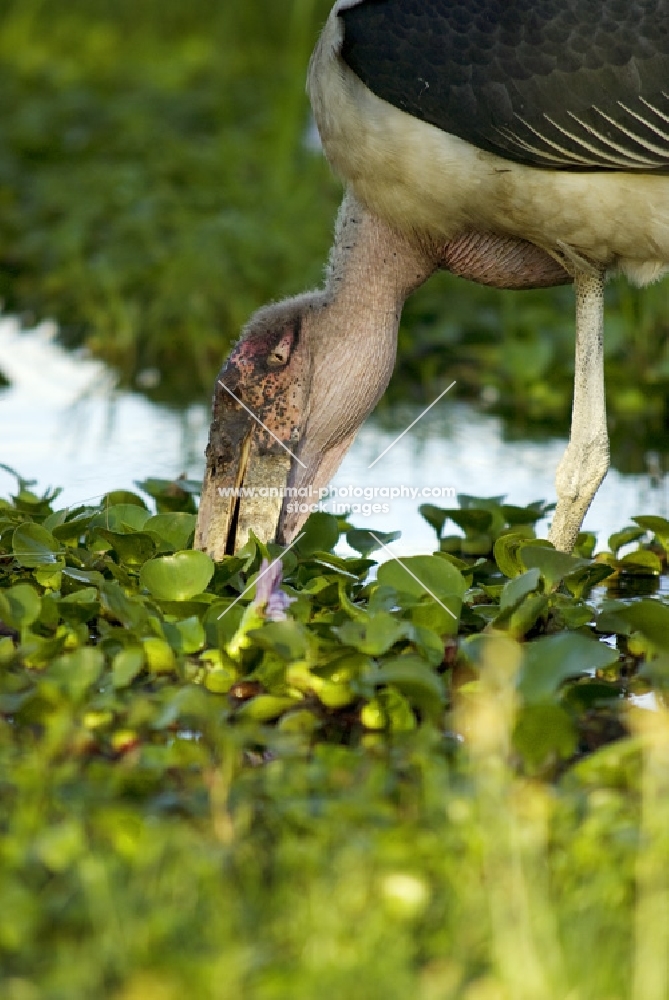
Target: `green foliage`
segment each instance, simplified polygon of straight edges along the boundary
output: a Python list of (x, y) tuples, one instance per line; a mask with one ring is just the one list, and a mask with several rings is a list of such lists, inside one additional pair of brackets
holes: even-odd
[[(273, 581), (278, 614), (262, 585), (264, 548), (255, 542), (215, 566), (206, 555), (184, 548), (193, 536), (192, 492), (146, 481), (155, 495), (170, 497), (171, 510), (153, 515), (139, 493), (111, 493), (100, 506), (54, 510), (54, 495), (38, 496), (19, 478), (16, 496), (0, 503), (0, 839), (3, 907), (0, 919), (2, 994), (13, 1000), (28, 998), (175, 998), (187, 991), (199, 998), (341, 997), (545, 998), (665, 996), (636, 988), (651, 967), (662, 977), (668, 924), (655, 918), (659, 898), (669, 903), (669, 721), (662, 706), (668, 688), (669, 607), (662, 588), (640, 599), (629, 592), (635, 579), (647, 590), (649, 580), (615, 552), (571, 558), (531, 543), (538, 510), (468, 497), (460, 511), (426, 512), (440, 534), (448, 517), (478, 538), (476, 555), (444, 552), (375, 564), (368, 558), (342, 558), (331, 551), (345, 525), (321, 514), (309, 521), (304, 541), (284, 556), (284, 582)], [(636, 518), (655, 536), (636, 551), (655, 553), (665, 525)], [(628, 698), (653, 689), (659, 711), (633, 709)]]

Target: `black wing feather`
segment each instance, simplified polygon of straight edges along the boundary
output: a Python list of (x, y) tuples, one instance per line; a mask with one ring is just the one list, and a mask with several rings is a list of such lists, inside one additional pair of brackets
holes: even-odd
[(413, 116), (507, 159), (530, 165), (574, 169), (669, 170), (669, 0), (366, 0), (340, 13), (344, 23), (343, 59), (373, 93)]

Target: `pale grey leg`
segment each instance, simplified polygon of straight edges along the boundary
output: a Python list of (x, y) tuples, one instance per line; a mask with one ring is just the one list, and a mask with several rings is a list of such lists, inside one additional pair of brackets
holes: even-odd
[(556, 483), (558, 502), (549, 535), (550, 540), (558, 550), (569, 552), (573, 549), (585, 515), (609, 466), (609, 445), (606, 421), (603, 345), (603, 274), (577, 269), (574, 278), (576, 297), (576, 327), (575, 378), (571, 428), (569, 444), (557, 470)]

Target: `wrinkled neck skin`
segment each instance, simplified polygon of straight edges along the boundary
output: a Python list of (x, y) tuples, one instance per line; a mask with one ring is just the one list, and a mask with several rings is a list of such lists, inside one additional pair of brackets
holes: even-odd
[[(325, 485), (337, 467), (357, 430), (385, 391), (395, 364), (398, 326), (405, 298), (435, 271), (439, 264), (421, 246), (399, 235), (365, 209), (348, 192), (340, 208), (324, 291), (315, 294), (310, 311), (304, 316), (304, 332), (309, 339), (314, 362), (310, 396), (311, 402), (300, 458), (313, 471), (319, 465), (316, 486)], [(298, 467), (296, 482), (315, 482), (312, 474)], [(334, 454), (323, 460), (323, 452), (337, 450), (336, 463)]]
[[(347, 194), (340, 209), (335, 232), (335, 240), (328, 267), (322, 311), (313, 317), (318, 338), (318, 365), (314, 373), (313, 396), (320, 401), (327, 400), (326, 412), (338, 411), (339, 434), (358, 428), (361, 413), (368, 414), (384, 392), (394, 368), (399, 322), (405, 299), (434, 272), (437, 266), (421, 248), (391, 230), (385, 223), (362, 207), (351, 194)], [(317, 433), (319, 425), (317, 421), (310, 429)]]

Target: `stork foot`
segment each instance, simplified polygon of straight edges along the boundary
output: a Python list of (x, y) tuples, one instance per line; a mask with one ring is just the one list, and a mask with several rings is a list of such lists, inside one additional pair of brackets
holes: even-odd
[(586, 513), (609, 467), (609, 446), (607, 433), (603, 432), (586, 442), (571, 441), (558, 467), (556, 478), (558, 502), (548, 538), (559, 551), (571, 552), (575, 545)]

